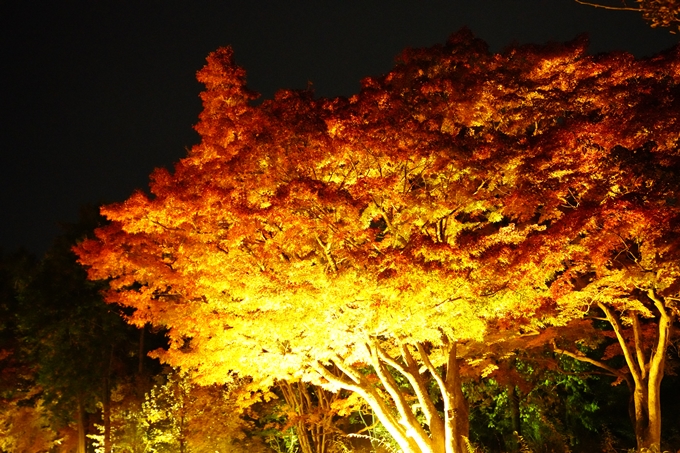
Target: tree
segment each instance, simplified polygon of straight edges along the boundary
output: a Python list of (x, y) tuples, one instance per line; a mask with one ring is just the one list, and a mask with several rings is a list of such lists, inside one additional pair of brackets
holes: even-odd
[(596, 3), (580, 0), (575, 0), (577, 3), (598, 8), (620, 11), (633, 11), (641, 13), (644, 20), (650, 23), (651, 27), (660, 27), (671, 28), (670, 32), (674, 34), (680, 29), (680, 2), (677, 0), (635, 0), (638, 6), (632, 7), (627, 6), (624, 0), (623, 6)]
[(88, 281), (84, 268), (77, 263), (71, 247), (103, 222), (96, 209), (83, 208), (79, 223), (67, 226), (32, 272), (21, 276), (22, 285), (18, 292), (19, 304), (13, 314), (26, 359), (36, 370), (36, 383), (42, 388), (46, 406), (50, 409), (54, 417), (64, 424), (76, 424), (78, 433), (78, 452), (85, 452), (89, 424), (86, 415), (97, 411), (96, 406), (100, 402), (103, 426), (107, 427), (105, 452), (110, 453), (110, 394), (116, 378), (124, 374), (128, 359), (135, 350), (130, 340), (138, 335), (133, 328), (125, 323), (118, 308), (104, 303), (100, 293), (105, 283)]
[[(601, 202), (609, 192), (609, 154), (622, 136), (624, 147), (654, 135), (669, 141), (674, 129), (671, 100), (647, 119), (634, 110), (656, 95), (675, 89), (673, 76), (660, 77), (661, 71), (677, 74), (678, 53), (641, 63), (624, 54), (588, 57), (582, 38), (566, 45), (523, 46), (495, 56), (465, 29), (440, 47), (404, 51), (395, 69), (384, 77), (364, 79), (361, 93), (349, 99), (315, 99), (310, 91), (283, 91), (257, 107), (248, 103), (256, 96), (245, 88), (245, 72), (234, 64), (231, 48), (215, 51), (197, 77), (206, 85), (198, 130), (203, 141), (175, 166), (174, 174), (158, 169), (151, 177), (152, 198), (139, 192), (126, 201), (101, 210), (112, 222), (76, 249), (91, 278), (112, 281), (106, 300), (136, 309), (130, 321), (168, 327), (171, 347), (156, 354), (170, 364), (196, 370), (196, 380), (207, 383), (228, 381), (233, 374), (252, 377), (266, 387), (278, 380), (300, 379), (332, 389), (345, 389), (364, 399), (404, 452), (465, 452), (469, 428), (467, 408), (461, 389), (460, 365), (465, 358), (484, 358), (485, 350), (551, 323), (561, 324), (583, 313), (556, 306), (555, 286), (580, 248), (576, 241), (591, 218), (589, 210), (564, 207), (582, 197), (584, 183)], [(633, 103), (610, 108), (617, 95)], [(620, 132), (604, 128), (621, 119)]]
[(18, 329), (16, 313), (20, 304), (17, 295), (20, 291), (26, 275), (30, 274), (36, 267), (36, 260), (26, 251), (21, 250), (7, 254), (0, 252), (0, 451), (9, 453), (29, 451), (34, 452), (46, 452), (63, 441), (63, 433), (57, 431), (51, 422), (51, 413), (45, 406), (42, 389), (36, 382), (36, 366), (26, 358)]
[[(582, 178), (573, 173), (561, 178), (570, 191), (564, 195), (564, 213), (559, 219), (559, 225), (550, 225), (535, 238), (533, 253), (540, 255), (554, 249), (555, 243), (571, 243), (561, 252), (562, 268), (549, 286), (553, 299), (563, 313), (580, 311), (604, 319), (611, 325), (617, 344), (604, 357), (611, 357), (617, 349), (624, 356), (629, 375), (623, 377), (631, 387), (638, 448), (659, 448), (661, 439), (660, 390), (673, 321), (676, 316), (679, 278), (677, 233), (680, 219), (675, 199), (678, 184), (677, 135), (679, 130), (672, 113), (679, 108), (676, 98), (678, 91), (676, 82), (667, 82), (667, 71), (678, 65), (668, 55), (650, 61), (645, 65), (635, 65), (635, 76), (628, 79), (628, 89), (614, 91), (616, 102), (603, 105), (598, 112), (599, 118), (590, 128), (590, 137), (582, 137), (572, 145), (585, 154), (598, 152), (600, 164), (590, 166), (592, 174)], [(539, 184), (545, 186), (547, 181), (541, 180)]]
[[(554, 256), (561, 261), (555, 264), (556, 273), (549, 283), (549, 294), (562, 316), (580, 318), (587, 314), (601, 318), (611, 325), (616, 343), (605, 355), (606, 360), (618, 351), (625, 359), (627, 374), (572, 351), (570, 355), (590, 362), (615, 374), (629, 384), (633, 397), (633, 418), (639, 448), (659, 448), (661, 439), (660, 385), (663, 377), (672, 324), (678, 313), (676, 304), (680, 271), (678, 267), (678, 241), (679, 213), (676, 201), (678, 178), (677, 140), (679, 129), (673, 112), (678, 110), (677, 60), (678, 48), (646, 61), (620, 61), (610, 67), (611, 75), (603, 78), (610, 86), (590, 90), (590, 95), (582, 100), (589, 104), (590, 117), (573, 118), (575, 124), (551, 137), (550, 130), (544, 143), (560, 147), (563, 154), (549, 161), (540, 155), (515, 197), (526, 206), (525, 216), (541, 216), (544, 228), (523, 245), (523, 253), (533, 254), (533, 262)], [(525, 261), (520, 252), (511, 266), (521, 269)], [(565, 153), (564, 148), (570, 148), (581, 156)]]

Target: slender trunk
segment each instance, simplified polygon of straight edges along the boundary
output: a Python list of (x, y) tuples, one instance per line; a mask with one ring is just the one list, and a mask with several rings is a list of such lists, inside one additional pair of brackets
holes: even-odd
[[(333, 387), (345, 389), (356, 393), (364, 399), (404, 453), (464, 453), (468, 451), (469, 420), (467, 403), (462, 391), (457, 354), (456, 343), (444, 338), (445, 350), (448, 356), (447, 363), (438, 368), (430, 361), (430, 351), (422, 344), (410, 345), (400, 344), (402, 359), (396, 359), (383, 350), (377, 339), (372, 339), (366, 346), (370, 356), (372, 366), (380, 382), (378, 386), (340, 357), (333, 358), (333, 362), (343, 375), (338, 377), (318, 363), (313, 366)], [(435, 388), (439, 391), (438, 399), (444, 403), (444, 418), (437, 410), (429, 392), (432, 387), (428, 383), (430, 378), (436, 382)], [(411, 388), (407, 390), (395, 380), (396, 372), (409, 382)], [(416, 416), (417, 410), (421, 411), (425, 420)], [(410, 352), (415, 347), (417, 354)], [(427, 372), (423, 372), (423, 365)]]
[(140, 330), (139, 344), (138, 359), (138, 374), (140, 377), (143, 373), (143, 369), (145, 353), (145, 336), (146, 326), (143, 326)]
[(111, 434), (111, 397), (110, 378), (113, 362), (113, 345), (111, 348), (108, 366), (104, 378), (104, 391), (102, 403), (102, 414), (104, 429), (104, 453), (111, 453), (112, 449)]
[(77, 400), (77, 441), (77, 453), (86, 453), (86, 442), (85, 415), (83, 396), (82, 394), (79, 394)]
[(462, 387), (456, 350), (457, 350), (455, 341), (451, 346), (450, 359), (447, 368), (447, 392), (451, 393), (453, 397), (453, 401), (452, 408), (453, 412), (452, 416), (453, 420), (452, 426), (453, 430), (451, 434), (454, 448), (452, 453), (463, 453), (467, 451), (467, 444), (469, 436), (469, 412), (466, 400), (462, 391)]
[(665, 369), (665, 358), (669, 342), (670, 329), (673, 319), (663, 301), (651, 288), (646, 294), (660, 313), (658, 324), (658, 334), (656, 342), (647, 358), (641, 338), (639, 321), (636, 312), (632, 314), (632, 324), (634, 336), (634, 344), (630, 346), (623, 335), (623, 329), (619, 320), (610, 308), (601, 303), (597, 304), (603, 311), (613, 328), (632, 377), (633, 385), (634, 427), (638, 450), (647, 449), (660, 451), (661, 427), (660, 388)]
[(311, 405), (311, 400), (306, 388), (306, 384), (299, 382), (293, 384), (283, 381), (279, 383), (279, 387), (287, 404), (293, 411), (297, 418), (294, 428), (296, 434), (300, 445), (300, 449), (302, 453), (312, 453), (323, 452), (323, 446), (317, 444), (319, 440), (313, 431), (317, 431), (318, 425), (307, 426), (306, 419), (314, 409)]
[(510, 440), (505, 444), (513, 451), (517, 451), (520, 449), (519, 438), (522, 434), (521, 430), (520, 403), (520, 397), (514, 384), (510, 384), (507, 388), (508, 394), (508, 401), (510, 406), (511, 420), (511, 427), (513, 434)]
[(648, 392), (648, 408), (649, 422), (648, 429), (649, 433), (650, 445), (660, 449), (661, 433), (661, 397), (660, 393), (661, 385), (665, 370), (665, 363), (667, 350), (670, 342), (670, 331), (673, 321), (672, 314), (669, 314), (664, 304), (656, 295), (652, 290), (649, 295), (654, 302), (656, 307), (659, 311), (661, 317), (659, 321), (658, 332), (659, 336), (656, 347), (652, 352), (649, 363)]
[(186, 453), (186, 444), (185, 440), (183, 436), (182, 435), (179, 439), (179, 452), (182, 453)]
[(511, 424), (513, 432), (516, 432), (520, 436), (522, 435), (521, 430), (520, 405), (520, 398), (517, 392), (515, 385), (512, 384), (508, 386), (508, 396), (511, 412)]
[(104, 380), (104, 392), (102, 404), (102, 414), (104, 430), (104, 453), (111, 453), (112, 449), (111, 440), (111, 404), (110, 381), (108, 375)]

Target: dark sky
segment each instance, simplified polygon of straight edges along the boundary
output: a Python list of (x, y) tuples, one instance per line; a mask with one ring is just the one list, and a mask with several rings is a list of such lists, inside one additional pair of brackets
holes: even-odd
[(199, 139), (192, 128), (201, 109), (198, 95), (202, 87), (194, 79), (207, 54), (220, 46), (233, 45), (238, 63), (246, 69), (250, 87), (268, 99), (278, 88), (305, 88), (310, 80), (318, 96), (347, 96), (357, 92), (360, 78), (389, 72), (395, 56), (405, 47), (420, 47), (443, 43), (451, 33), (465, 26), (489, 43), (492, 51), (499, 51), (511, 43), (567, 41), (584, 32), (590, 33), (592, 53), (622, 49), (646, 57), (677, 43), (679, 38), (665, 30), (651, 29), (637, 13), (608, 11), (580, 5), (571, 0), (346, 0), (340, 1), (208, 0), (0, 0), (0, 248), (11, 250), (21, 246), (42, 254), (58, 231), (58, 222), (75, 222), (81, 204), (124, 200), (136, 189), (147, 189), (148, 175), (154, 167), (173, 165)]

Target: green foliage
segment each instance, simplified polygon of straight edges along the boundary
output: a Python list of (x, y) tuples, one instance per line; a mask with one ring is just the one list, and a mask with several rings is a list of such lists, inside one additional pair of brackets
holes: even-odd
[(112, 355), (128, 357), (127, 337), (134, 329), (126, 324), (114, 306), (106, 304), (99, 293), (104, 287), (103, 282), (88, 281), (85, 270), (76, 262), (76, 257), (70, 249), (77, 241), (82, 240), (102, 223), (95, 210), (84, 210), (82, 219), (78, 224), (67, 226), (63, 235), (58, 237), (51, 248), (30, 273), (24, 273), (18, 285), (18, 307), (14, 313), (19, 337), (22, 342), (22, 352), (30, 362), (37, 365), (36, 381), (45, 391), (45, 400), (64, 421), (68, 421), (75, 410), (77, 398), (84, 397), (89, 411), (95, 411), (95, 402), (102, 398), (104, 378), (112, 374)]
[(266, 436), (268, 445), (277, 453), (296, 453), (300, 451), (298, 436), (293, 428), (290, 428), (284, 431), (269, 431), (270, 435)]
[[(561, 451), (566, 452), (579, 445), (582, 439), (595, 435), (601, 424), (600, 403), (593, 397), (592, 386), (599, 379), (583, 373), (584, 365), (574, 360), (562, 359), (562, 371), (546, 369), (526, 361), (514, 360), (514, 371), (523, 381), (501, 383), (492, 377), (467, 383), (465, 387), (465, 393), (471, 405), (470, 412), (473, 441), (488, 446), (496, 451), (516, 451), (526, 448), (536, 452)], [(512, 416), (512, 398), (509, 385), (515, 386), (515, 392), (518, 398), (520, 424), (519, 433), (514, 431)]]

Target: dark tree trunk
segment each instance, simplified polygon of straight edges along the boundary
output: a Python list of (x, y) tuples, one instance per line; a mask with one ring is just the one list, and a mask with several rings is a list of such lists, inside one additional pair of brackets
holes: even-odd
[(521, 427), (520, 408), (520, 397), (518, 393), (515, 385), (508, 385), (508, 394), (512, 420), (511, 419), (512, 428), (513, 432), (516, 432), (518, 436), (522, 435)]
[(520, 444), (519, 440), (522, 435), (521, 426), (520, 397), (514, 384), (510, 384), (508, 387), (508, 401), (510, 406), (511, 418), (511, 426), (513, 434), (510, 444), (514, 452), (520, 450)]
[(145, 336), (146, 326), (143, 326), (140, 330), (139, 344), (138, 359), (138, 373), (140, 377), (143, 373), (144, 368), (145, 346)]
[(111, 432), (111, 375), (113, 366), (114, 354), (113, 346), (111, 346), (110, 354), (108, 364), (105, 372), (103, 389), (102, 408), (102, 414), (104, 429), (104, 453), (111, 453), (112, 449)]
[(111, 453), (112, 449), (111, 434), (111, 402), (110, 381), (107, 376), (104, 380), (104, 392), (102, 404), (102, 414), (104, 429), (104, 453)]
[(79, 393), (77, 401), (77, 441), (77, 453), (86, 453), (86, 438), (85, 415), (84, 404), (83, 399), (83, 395)]

